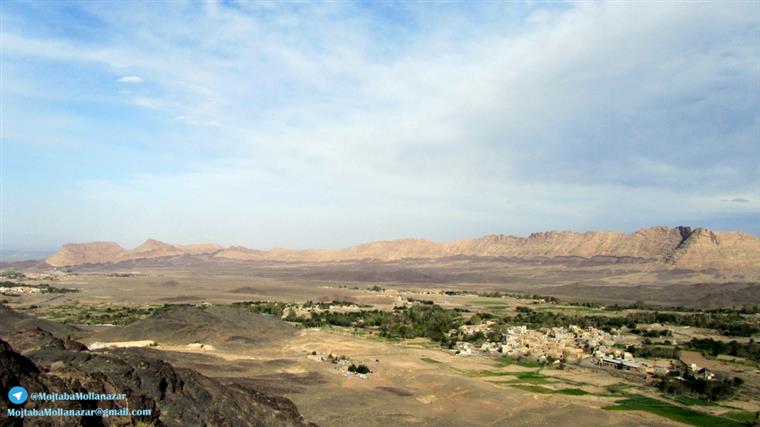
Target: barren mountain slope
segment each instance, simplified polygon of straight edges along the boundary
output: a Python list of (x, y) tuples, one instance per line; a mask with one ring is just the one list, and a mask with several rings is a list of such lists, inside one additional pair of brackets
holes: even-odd
[(696, 269), (730, 267), (760, 267), (760, 240), (750, 234), (739, 232), (730, 232), (716, 233), (704, 228), (697, 228), (690, 233), (667, 260), (680, 267)]
[(713, 232), (703, 228), (693, 229), (689, 227), (651, 227), (628, 234), (617, 232), (548, 232), (534, 233), (525, 238), (503, 235), (494, 235), (445, 243), (437, 243), (420, 239), (409, 239), (374, 242), (337, 250), (297, 250), (275, 249), (268, 251), (260, 251), (237, 247), (223, 250), (215, 254), (215, 258), (243, 260), (302, 261), (310, 262), (329, 261), (342, 261), (368, 259), (389, 261), (412, 258), (439, 258), (458, 255), (475, 256), (497, 256), (523, 258), (584, 257), (630, 257), (687, 268), (760, 267), (760, 240), (750, 234), (735, 232)]
[(375, 242), (334, 250), (307, 249), (295, 250), (276, 248), (268, 251), (254, 250), (238, 246), (225, 249), (214, 244), (179, 246), (150, 239), (132, 251), (125, 251), (113, 243), (110, 252), (99, 248), (104, 243), (68, 245), (47, 260), (50, 265), (57, 266), (102, 262), (109, 263), (140, 259), (206, 254), (217, 260), (256, 261), (334, 262), (358, 260), (392, 261), (415, 258), (433, 259), (454, 256), (496, 256), (528, 259), (563, 257), (604, 257), (635, 258), (685, 268), (760, 268), (760, 240), (749, 234), (738, 232), (713, 232), (704, 228), (676, 227), (651, 227), (628, 234), (617, 232), (561, 232), (555, 231), (534, 233), (527, 237), (494, 235), (445, 243), (440, 243), (419, 239), (407, 239)]
[(117, 244), (112, 242), (91, 242), (93, 243), (70, 244), (66, 244), (56, 253), (45, 260), (50, 266), (65, 266), (114, 262), (126, 254), (126, 250)]
[(207, 254), (216, 252), (221, 250), (225, 248), (221, 245), (213, 243), (207, 243), (205, 244), (176, 245), (173, 245), (180, 249), (183, 254)]
[(152, 239), (147, 239), (146, 241), (137, 247), (125, 254), (124, 259), (147, 258), (182, 255), (182, 252), (179, 247), (167, 243)]
[(460, 241), (452, 243), (453, 253), (472, 255), (489, 255), (524, 258), (539, 257), (575, 256), (588, 258), (598, 256), (630, 257), (655, 260), (660, 260), (671, 253), (682, 240), (680, 228), (652, 227), (629, 234), (617, 232), (546, 232), (534, 233), (526, 238), (498, 235)]
[(190, 255), (211, 254), (222, 249), (222, 245), (214, 244), (174, 245), (153, 239), (149, 239), (137, 247), (129, 251), (112, 242), (99, 242), (75, 244), (66, 244), (57, 253), (46, 259), (47, 264), (55, 267), (72, 266), (87, 264), (112, 263), (133, 260)]

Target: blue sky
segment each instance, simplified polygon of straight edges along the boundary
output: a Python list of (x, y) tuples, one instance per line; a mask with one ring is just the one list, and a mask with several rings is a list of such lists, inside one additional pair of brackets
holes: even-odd
[(148, 237), (179, 243), (210, 241), (254, 247), (338, 247), (367, 241), (415, 236), (442, 241), (495, 233), (523, 235), (538, 230), (634, 230), (645, 226), (685, 224), (760, 234), (760, 4), (756, 2), (502, 2), (311, 2), (301, 3), (179, 2), (3, 2), (2, 7), (2, 246), (6, 249), (48, 249), (70, 241), (112, 240), (131, 247)]

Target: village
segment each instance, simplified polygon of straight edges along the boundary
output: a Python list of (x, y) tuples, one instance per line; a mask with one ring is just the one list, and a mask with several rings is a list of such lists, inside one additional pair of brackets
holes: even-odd
[(60, 272), (55, 269), (45, 273), (29, 272), (24, 273), (12, 271), (6, 271), (0, 272), (0, 278), (4, 279), (0, 284), (0, 295), (16, 297), (23, 295), (77, 292), (78, 290), (74, 288), (59, 288), (43, 282), (44, 281), (52, 281), (59, 280), (64, 277), (69, 277), (66, 273)]
[(30, 284), (23, 284), (8, 281), (0, 283), (0, 295), (7, 296), (16, 296), (36, 294), (59, 293), (65, 293), (78, 292), (79, 290), (75, 288), (60, 288), (51, 286), (47, 284), (34, 285)]
[(34, 294), (43, 293), (43, 289), (37, 287), (27, 286), (0, 286), (0, 294), (6, 296), (18, 296), (26, 294)]
[[(485, 341), (478, 347), (467, 341), (458, 341), (453, 351), (459, 356), (486, 355), (502, 355), (518, 361), (523, 360), (562, 369), (569, 363), (589, 368), (603, 369), (611, 373), (618, 371), (641, 378), (648, 382), (671, 375), (677, 380), (684, 381), (684, 375), (708, 381), (720, 380), (720, 375), (694, 363), (687, 364), (679, 360), (658, 358), (637, 358), (630, 352), (615, 346), (623, 340), (621, 334), (611, 334), (593, 327), (581, 328), (575, 325), (565, 327), (548, 328), (544, 331), (529, 329), (525, 326), (513, 326), (508, 329), (499, 342)], [(479, 325), (465, 325), (449, 331), (450, 336), (470, 336), (479, 333), (487, 334), (495, 322), (486, 322)]]
[[(631, 340), (624, 337), (625, 329), (613, 329), (609, 332), (593, 327), (584, 328), (574, 325), (537, 329), (530, 329), (527, 325), (511, 326), (496, 340), (489, 340), (482, 337), (492, 336), (497, 323), (490, 320), (477, 324), (464, 324), (447, 332), (449, 337), (454, 343), (452, 350), (457, 356), (488, 355), (501, 355), (512, 359), (529, 361), (558, 368), (573, 364), (590, 368), (620, 371), (642, 378), (649, 382), (676, 372), (686, 372), (708, 381), (718, 378), (717, 374), (695, 364), (686, 364), (677, 359), (659, 358), (638, 358), (626, 349), (626, 344), (631, 345)], [(281, 319), (309, 318), (320, 313), (358, 313), (369, 306), (344, 301), (330, 301), (321, 303), (291, 304), (281, 313)], [(452, 292), (438, 291), (399, 291), (377, 287), (366, 290), (393, 298), (395, 308), (407, 308), (426, 301), (414, 299), (408, 294), (451, 296)], [(329, 359), (327, 355), (309, 356), (313, 358)], [(350, 365), (342, 362), (339, 366)]]

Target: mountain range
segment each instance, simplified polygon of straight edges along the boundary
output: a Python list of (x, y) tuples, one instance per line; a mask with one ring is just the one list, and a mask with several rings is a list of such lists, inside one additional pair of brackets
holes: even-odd
[(91, 264), (112, 264), (127, 261), (183, 256), (202, 256), (210, 260), (317, 262), (333, 262), (366, 260), (395, 261), (406, 259), (435, 259), (458, 256), (481, 257), (500, 257), (526, 259), (541, 259), (561, 257), (597, 258), (602, 257), (631, 258), (675, 267), (697, 269), (718, 268), (760, 268), (760, 239), (745, 232), (716, 232), (703, 228), (656, 226), (631, 233), (613, 232), (581, 232), (554, 231), (534, 233), (524, 238), (507, 235), (492, 235), (443, 243), (420, 239), (407, 239), (373, 242), (340, 249), (314, 249), (296, 250), (277, 248), (269, 250), (257, 250), (238, 246), (224, 247), (218, 244), (177, 245), (150, 239), (130, 251), (113, 242), (69, 243), (44, 261), (55, 268)]

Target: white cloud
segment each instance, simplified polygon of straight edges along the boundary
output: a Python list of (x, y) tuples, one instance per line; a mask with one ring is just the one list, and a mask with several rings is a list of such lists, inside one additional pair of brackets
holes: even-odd
[(159, 99), (153, 97), (145, 96), (136, 96), (132, 98), (131, 102), (135, 105), (145, 108), (150, 109), (157, 109), (162, 108), (163, 102)]
[(144, 81), (141, 77), (134, 75), (127, 75), (129, 76), (124, 76), (118, 79), (119, 82), (123, 83), (136, 84), (143, 83)]
[(221, 123), (215, 120), (204, 120), (204, 121), (188, 117), (181, 115), (175, 117), (175, 120), (189, 125), (197, 126), (201, 126), (213, 128), (220, 128), (222, 127)]
[[(756, 203), (719, 203), (738, 194), (760, 200), (758, 89), (760, 46), (755, 34), (760, 21), (751, 4), (590, 2), (537, 11), (518, 21), (509, 21), (510, 5), (486, 5), (494, 12), (480, 17), (475, 8), (434, 15), (427, 6), (410, 7), (412, 26), (383, 21), (348, 3), (271, 9), (265, 14), (220, 6), (209, 11), (164, 6), (160, 15), (87, 3), (90, 13), (122, 32), (97, 49), (71, 41), (13, 37), (9, 55), (30, 55), (106, 69), (112, 79), (116, 63), (150, 79), (151, 92), (124, 98), (149, 110), (155, 121), (187, 134), (176, 140), (212, 158), (198, 166), (185, 159), (144, 177), (113, 176), (110, 183), (141, 204), (159, 207), (143, 226), (159, 228), (180, 210), (200, 228), (213, 213), (182, 209), (202, 194), (215, 200), (206, 206), (225, 206), (227, 218), (218, 224), (232, 235), (256, 221), (270, 225), (266, 239), (276, 245), (277, 235), (303, 236), (324, 223), (328, 234), (337, 234), (341, 224), (324, 218), (372, 217), (365, 232), (380, 230), (398, 236), (409, 233), (443, 239), (474, 232), (521, 232), (549, 228), (611, 228), (647, 225), (700, 213), (716, 216), (735, 209), (756, 209)], [(372, 25), (384, 28), (380, 38)], [(395, 225), (383, 228), (384, 217)], [(237, 159), (235, 166), (219, 159)], [(255, 206), (270, 206), (271, 214)], [(276, 212), (288, 212), (280, 222)], [(480, 28), (490, 18), (493, 25)]]
[(720, 200), (723, 202), (732, 203), (737, 203), (746, 204), (751, 203), (751, 200), (741, 197), (734, 197), (736, 198), (728, 199), (724, 199)]

